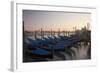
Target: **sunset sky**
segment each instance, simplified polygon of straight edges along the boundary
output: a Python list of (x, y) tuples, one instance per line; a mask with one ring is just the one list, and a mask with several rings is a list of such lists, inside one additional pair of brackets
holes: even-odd
[(30, 10), (23, 10), (23, 16), (24, 26), (24, 30), (29, 31), (40, 30), (42, 28), (44, 30), (48, 30), (46, 31), (53, 29), (51, 30), (58, 31), (60, 29), (61, 31), (65, 30), (63, 31), (71, 31), (74, 29), (72, 28), (76, 26), (77, 29), (81, 29), (83, 27), (87, 25), (87, 23), (90, 23), (91, 21), (91, 14), (89, 13), (82, 13), (68, 12), (60, 12), (48, 11), (44, 11)]

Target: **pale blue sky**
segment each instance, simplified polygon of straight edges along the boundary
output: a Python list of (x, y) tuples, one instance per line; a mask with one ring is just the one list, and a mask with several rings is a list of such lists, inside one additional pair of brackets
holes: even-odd
[(87, 25), (87, 23), (90, 23), (91, 21), (91, 14), (89, 13), (81, 13), (67, 12), (61, 12), (47, 11), (43, 11), (29, 10), (23, 10), (23, 14), (24, 26), (25, 28), (24, 29), (29, 31), (40, 30), (42, 28), (44, 30), (52, 30), (50, 29), (57, 31), (58, 29), (63, 30), (72, 30), (72, 28), (76, 26), (77, 28), (81, 28)]

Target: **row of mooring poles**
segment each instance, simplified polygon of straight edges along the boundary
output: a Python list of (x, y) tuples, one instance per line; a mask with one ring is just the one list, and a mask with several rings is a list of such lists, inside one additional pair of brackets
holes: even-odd
[[(57, 33), (58, 36), (62, 35), (60, 34), (63, 33), (63, 36), (69, 36), (70, 34), (71, 33), (67, 31), (61, 32), (59, 28), (57, 32), (52, 30), (51, 28), (50, 32), (46, 32), (47, 33), (49, 33), (45, 35), (51, 36), (51, 37)], [(40, 31), (34, 31), (34, 37), (36, 40), (37, 36), (41, 36), (39, 37), (43, 38), (45, 34), (45, 31), (44, 32), (42, 28), (41, 27)], [(39, 32), (40, 32), (40, 33), (39, 34)]]

